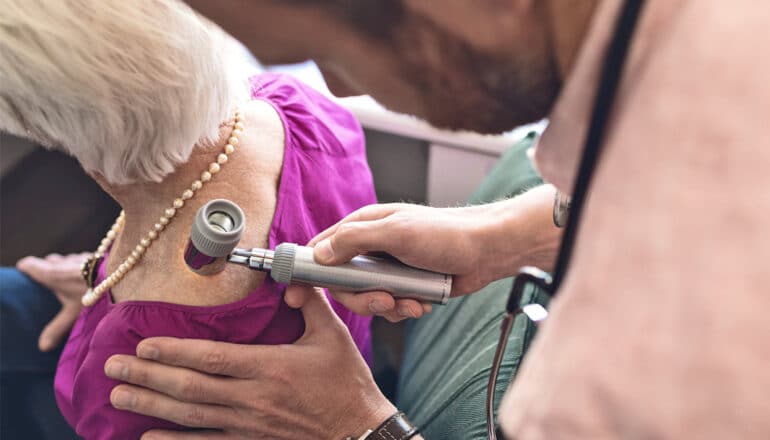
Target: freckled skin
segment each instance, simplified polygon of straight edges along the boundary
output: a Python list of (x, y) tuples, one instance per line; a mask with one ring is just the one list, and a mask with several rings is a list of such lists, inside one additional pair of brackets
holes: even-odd
[[(182, 252), (188, 239), (193, 217), (200, 206), (215, 198), (227, 198), (239, 204), (249, 220), (243, 240), (256, 246), (267, 244), (267, 235), (275, 208), (277, 187), (283, 155), (283, 128), (275, 111), (265, 102), (251, 101), (243, 108), (245, 129), (236, 150), (218, 175), (204, 185), (199, 194), (185, 202), (184, 208), (180, 209), (142, 259), (112, 291), (116, 301), (133, 300), (153, 300), (200, 306), (222, 304), (240, 300), (262, 283), (265, 274), (228, 267), (218, 275), (206, 277), (196, 276), (183, 265)], [(147, 230), (173, 201), (181, 190), (197, 179), (222, 150), (230, 127), (222, 127), (223, 138), (215, 146), (196, 149), (189, 161), (159, 183), (147, 183), (116, 187), (101, 181), (102, 186), (123, 206), (127, 216), (126, 226), (113, 248), (107, 271), (115, 270), (122, 260), (122, 256), (128, 255)]]

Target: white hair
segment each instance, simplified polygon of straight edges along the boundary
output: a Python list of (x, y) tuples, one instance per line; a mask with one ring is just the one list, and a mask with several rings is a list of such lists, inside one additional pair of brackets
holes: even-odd
[(141, 181), (159, 181), (188, 159), (196, 143), (209, 144), (218, 138), (218, 126), (228, 118), (238, 104), (248, 98), (246, 75), (248, 63), (234, 40), (181, 2), (174, 0), (0, 0), (0, 129), (38, 142), (49, 148), (64, 150), (78, 159), (87, 172), (101, 174), (110, 184), (123, 184)]

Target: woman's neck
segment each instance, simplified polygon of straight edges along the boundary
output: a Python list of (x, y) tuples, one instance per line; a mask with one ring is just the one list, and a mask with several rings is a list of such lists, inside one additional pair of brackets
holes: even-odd
[[(238, 267), (229, 267), (220, 274), (207, 277), (196, 275), (187, 269), (182, 258), (194, 216), (199, 208), (211, 199), (224, 198), (232, 200), (242, 208), (247, 218), (247, 225), (242, 242), (249, 247), (266, 246), (269, 229), (276, 203), (276, 197), (283, 155), (283, 134), (280, 120), (273, 109), (261, 102), (252, 102), (244, 110), (244, 131), (234, 153), (215, 175), (188, 199), (150, 246), (139, 261), (112, 290), (114, 301), (135, 300), (154, 300), (193, 305), (216, 305), (237, 300), (254, 290), (265, 277)], [(210, 147), (196, 147), (190, 159), (160, 183), (145, 183), (119, 186), (102, 185), (125, 210), (125, 224), (113, 245), (106, 268), (108, 273), (113, 272), (149, 232), (173, 203), (216, 159), (223, 149), (232, 127), (222, 126), (220, 142)]]

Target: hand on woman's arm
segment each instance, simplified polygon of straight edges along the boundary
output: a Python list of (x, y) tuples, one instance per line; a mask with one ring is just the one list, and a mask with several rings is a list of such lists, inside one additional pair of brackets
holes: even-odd
[(348, 436), (356, 438), (368, 429), (373, 429), (396, 412), (395, 408), (380, 392), (347, 329), (334, 312), (323, 294), (306, 287), (290, 287), (288, 291), (299, 290), (306, 299), (302, 309), (306, 325), (305, 334), (296, 343), (276, 346), (240, 345), (212, 341), (157, 338), (145, 339), (137, 348), (138, 357), (117, 354), (106, 361), (105, 370), (108, 376), (134, 385), (121, 384), (111, 392), (111, 401), (115, 407), (171, 421), (186, 426), (216, 430), (199, 432), (152, 431), (143, 435), (142, 439), (249, 439), (260, 438), (283, 439), (322, 439), (341, 440)]
[[(555, 189), (550, 185), (543, 185), (514, 198), (486, 205), (458, 208), (436, 208), (406, 204), (371, 205), (358, 210), (314, 238), (309, 245), (315, 246), (315, 259), (322, 264), (339, 264), (349, 261), (352, 257), (369, 252), (385, 252), (412, 266), (454, 275), (452, 296), (460, 296), (477, 291), (492, 281), (512, 275), (523, 265), (534, 265), (548, 270), (553, 265), (561, 236), (560, 230), (554, 226), (552, 218)], [(381, 315), (392, 321), (421, 316), (425, 310), (419, 302), (405, 299), (395, 300), (385, 292), (354, 294), (343, 292), (332, 292), (336, 299), (357, 313)], [(289, 295), (286, 301), (295, 306), (301, 305), (302, 299)]]

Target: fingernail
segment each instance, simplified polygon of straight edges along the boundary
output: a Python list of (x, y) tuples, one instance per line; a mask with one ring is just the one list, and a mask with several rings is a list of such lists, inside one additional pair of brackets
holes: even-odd
[(410, 318), (414, 318), (414, 315), (409, 307), (405, 306), (400, 306), (398, 309), (398, 314), (403, 317)]
[(334, 253), (331, 246), (329, 239), (325, 239), (320, 242), (316, 245), (316, 249), (315, 254), (323, 261), (330, 261), (333, 257)]
[(376, 300), (372, 300), (369, 304), (369, 309), (374, 313), (378, 314), (387, 311), (387, 307), (382, 303), (381, 302)]
[(126, 409), (130, 408), (134, 406), (136, 402), (136, 397), (134, 393), (128, 391), (122, 390), (117, 390), (112, 393), (110, 400), (114, 407), (119, 408)]
[(114, 379), (125, 380), (128, 378), (128, 374), (129, 370), (127, 365), (121, 362), (117, 361), (109, 361), (105, 367), (105, 372), (107, 376)]
[(159, 350), (155, 346), (147, 344), (140, 344), (137, 349), (137, 356), (141, 358), (153, 360), (157, 360), (159, 357)]

